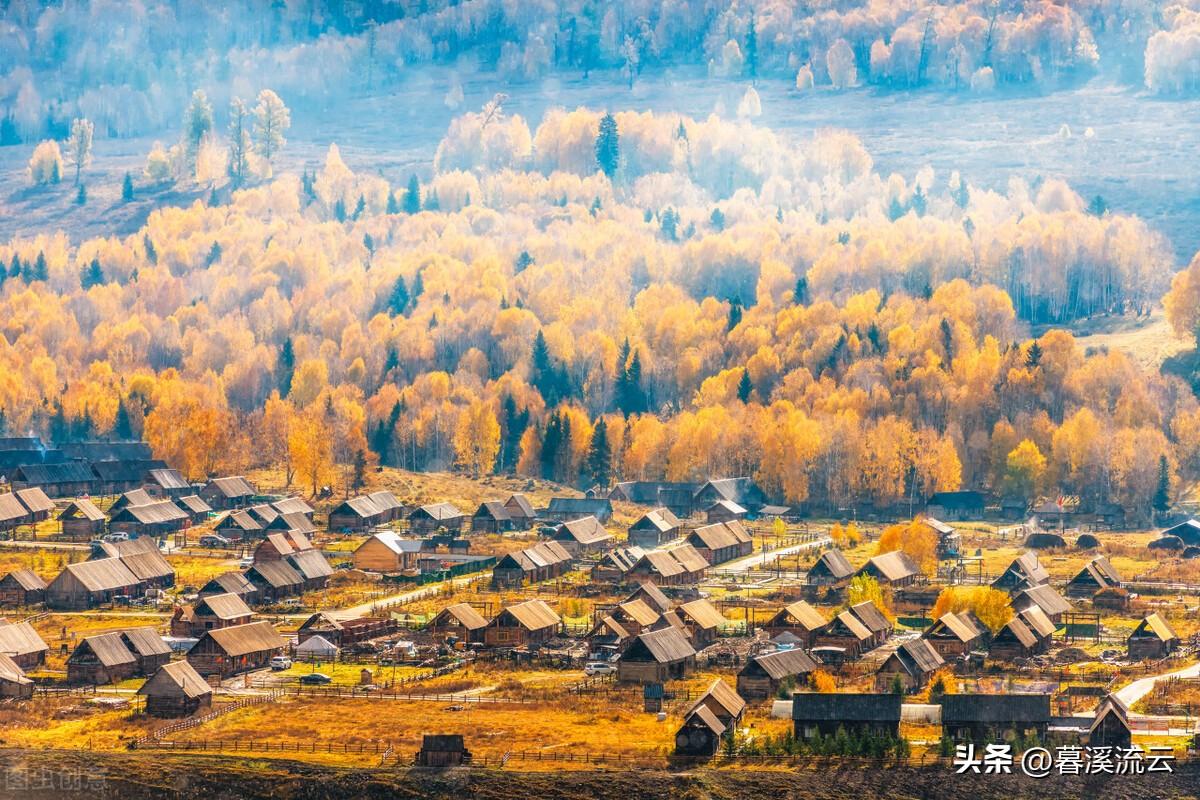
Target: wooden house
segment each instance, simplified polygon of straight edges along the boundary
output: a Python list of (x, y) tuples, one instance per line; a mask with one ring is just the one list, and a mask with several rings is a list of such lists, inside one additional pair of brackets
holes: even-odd
[(1019, 612), (1031, 606), (1038, 606), (1055, 626), (1062, 624), (1063, 616), (1071, 610), (1071, 605), (1048, 584), (1041, 584), (1023, 589), (1013, 596), (1011, 604), (1014, 611)]
[(547, 519), (557, 522), (564, 522), (589, 516), (595, 517), (602, 523), (606, 523), (611, 520), (613, 511), (611, 501), (606, 498), (572, 498), (556, 497), (551, 499), (546, 514)]
[(722, 500), (732, 502), (751, 512), (756, 511), (766, 504), (767, 499), (765, 493), (748, 477), (707, 480), (692, 495), (692, 510), (705, 509)]
[(1129, 709), (1116, 694), (1110, 693), (1101, 702), (1094, 715), (1087, 739), (1087, 746), (1092, 748), (1105, 747), (1128, 750), (1131, 745), (1132, 732), (1129, 717)]
[(306, 592), (320, 590), (326, 588), (329, 578), (333, 573), (332, 566), (321, 552), (315, 549), (310, 548), (298, 550), (285, 558), (284, 562), (291, 566), (302, 578), (302, 591)]
[(319, 636), (335, 647), (347, 647), (368, 640), (392, 634), (397, 630), (398, 624), (390, 617), (360, 617), (343, 620), (335, 619), (331, 614), (324, 612), (315, 612), (299, 628), (297, 632), (298, 643), (303, 643), (310, 638)]
[(926, 505), (926, 514), (939, 520), (962, 521), (979, 520), (983, 518), (986, 504), (984, 495), (977, 491), (964, 490), (958, 491), (937, 492), (930, 497)]
[(613, 545), (613, 537), (596, 517), (589, 516), (572, 520), (559, 524), (553, 531), (551, 539), (558, 542), (567, 552), (576, 557), (586, 552), (593, 552), (608, 549)]
[(242, 476), (231, 476), (211, 479), (200, 492), (200, 496), (213, 508), (219, 510), (226, 510), (243, 508), (251, 504), (256, 492), (255, 488)]
[(828, 624), (828, 620), (815, 608), (804, 601), (797, 601), (780, 610), (762, 627), (772, 637), (787, 632), (797, 637), (804, 648), (811, 648), (819, 632)]
[(171, 649), (153, 627), (142, 627), (84, 637), (76, 646), (66, 662), (68, 679), (71, 683), (99, 685), (118, 682), (137, 675), (151, 675), (161, 666), (170, 661)]
[(1145, 661), (1162, 659), (1173, 653), (1180, 646), (1180, 638), (1162, 616), (1155, 612), (1145, 617), (1127, 638), (1128, 658), (1134, 661)]
[(478, 610), (466, 603), (459, 603), (444, 608), (428, 623), (426, 630), (439, 640), (444, 641), (449, 638), (468, 643), (484, 643), (484, 634), (489, 622)]
[(720, 500), (703, 510), (709, 524), (739, 521), (745, 520), (749, 513), (747, 509), (730, 500)]
[(193, 525), (201, 523), (205, 521), (213, 510), (204, 500), (197, 495), (192, 494), (180, 497), (176, 502), (177, 506), (186, 513), (188, 514)]
[(881, 664), (876, 672), (874, 684), (875, 690), (879, 692), (890, 692), (898, 679), (905, 692), (918, 691), (926, 685), (936, 671), (943, 667), (945, 663), (941, 654), (925, 639), (917, 639), (904, 642)]
[(145, 584), (135, 576), (120, 558), (110, 557), (95, 560), (68, 564), (46, 588), (45, 603), (48, 608), (58, 610), (83, 610), (111, 603), (118, 597), (131, 597), (139, 595), (145, 590)]
[(1077, 598), (1091, 598), (1101, 591), (1107, 589), (1121, 587), (1122, 578), (1105, 556), (1097, 556), (1081, 569), (1066, 586), (1065, 593), (1068, 597)]
[(690, 545), (711, 565), (750, 555), (753, 548), (752, 539), (739, 521), (713, 523), (697, 528), (686, 537), (686, 543)]
[(147, 714), (160, 717), (185, 717), (209, 709), (212, 701), (212, 688), (187, 660), (182, 660), (161, 665), (138, 690), (137, 694), (144, 697), (144, 709)]
[(808, 572), (806, 576), (806, 584), (811, 588), (841, 590), (848, 586), (855, 572), (853, 568), (842, 552), (836, 548), (824, 551)]
[(902, 551), (897, 550), (872, 557), (857, 571), (856, 575), (865, 575), (875, 578), (881, 586), (888, 586), (892, 588), (901, 588), (914, 584), (921, 575), (920, 570), (908, 555)]
[(88, 498), (84, 497), (73, 500), (57, 515), (64, 535), (80, 539), (89, 539), (100, 535), (105, 529), (105, 514)]
[(31, 570), (22, 568), (10, 572), (0, 579), (0, 605), (24, 607), (44, 602), (47, 582)]
[(68, 497), (91, 493), (97, 488), (97, 479), (88, 464), (74, 461), (67, 461), (60, 463), (26, 463), (15, 467), (9, 474), (10, 484), (14, 490), (37, 487), (51, 497)]
[(498, 533), (513, 530), (515, 526), (513, 519), (504, 503), (500, 501), (483, 501), (476, 510), (471, 519), (471, 531), (478, 532)]
[(602, 615), (585, 635), (591, 649), (590, 653), (602, 652), (604, 648), (610, 648), (616, 650), (622, 649), (634, 636), (626, 627), (611, 615)]
[(216, 675), (223, 679), (235, 674), (266, 667), (273, 656), (282, 653), (287, 643), (268, 622), (261, 621), (242, 625), (207, 631), (188, 652), (186, 658), (201, 676)]
[(0, 698), (10, 698), (18, 700), (29, 699), (33, 696), (34, 686), (33, 681), (26, 676), (24, 671), (10, 656), (0, 653)]
[(162, 500), (143, 505), (127, 505), (109, 517), (109, 530), (125, 532), (133, 536), (161, 536), (167, 533), (180, 530), (191, 525), (191, 516), (169, 500)]
[(795, 648), (760, 654), (749, 657), (737, 676), (737, 693), (747, 700), (764, 700), (775, 696), (788, 681), (793, 685), (803, 684), (807, 676), (820, 667), (800, 646)]
[[(1026, 658), (1048, 651), (1051, 641), (1050, 636), (1042, 636), (1030, 623), (1025, 615), (1016, 615), (993, 636), (988, 652), (991, 658), (1006, 661), (1013, 661), (1019, 658)], [(1051, 635), (1054, 630), (1053, 624), (1046, 619)]]
[(264, 530), (281, 515), (270, 503), (257, 503), (246, 507), (245, 512), (258, 522)]
[(290, 496), (272, 502), (271, 505), (280, 515), (297, 514), (301, 514), (311, 522), (313, 521), (316, 510), (300, 497)]
[(660, 684), (672, 679), (684, 678), (696, 668), (696, 652), (684, 632), (673, 626), (668, 626), (652, 631), (646, 631), (634, 637), (619, 658), (618, 665), (618, 681), (647, 684)]
[(247, 579), (244, 573), (236, 571), (230, 571), (217, 576), (201, 587), (198, 593), (200, 597), (216, 594), (230, 593), (235, 594), (249, 605), (259, 602), (259, 595), (257, 587)]
[(193, 487), (178, 470), (167, 468), (151, 468), (145, 472), (145, 485), (153, 495), (174, 499), (195, 493)]
[(466, 519), (466, 515), (451, 503), (441, 502), (422, 506), (414, 510), (409, 517), (409, 525), (412, 532), (418, 534), (430, 534), (440, 530), (461, 531)]
[(641, 598), (632, 598), (618, 604), (610, 611), (610, 615), (620, 624), (624, 631), (631, 635), (636, 635), (643, 630), (650, 629), (660, 622), (662, 613), (654, 608)]
[(682, 535), (683, 529), (683, 522), (668, 509), (663, 507), (650, 510), (628, 528), (628, 543), (647, 549), (653, 549)]
[(937, 538), (936, 554), (938, 559), (955, 559), (960, 555), (961, 543), (961, 536), (954, 527), (932, 516), (926, 516), (921, 519), (921, 524), (933, 531)]
[(14, 623), (5, 622), (0, 622), (0, 652), (8, 656), (23, 670), (35, 669), (45, 664), (49, 648), (29, 622), (25, 621)]
[(369, 496), (364, 495), (345, 500), (330, 511), (329, 518), (329, 531), (334, 532), (363, 532), (384, 524), (393, 518), (387, 510), (381, 507)]
[(1014, 559), (1001, 575), (992, 582), (992, 587), (1012, 594), (1033, 586), (1049, 583), (1049, 574), (1041, 564), (1036, 554), (1031, 551), (1027, 551)]
[(153, 457), (150, 445), (143, 441), (95, 441), (63, 442), (57, 447), (70, 459), (89, 462), (125, 460), (149, 460)]
[(539, 645), (555, 637), (558, 633), (561, 623), (560, 617), (543, 601), (535, 599), (516, 604), (503, 609), (487, 625), (483, 632), (484, 643), (491, 647), (526, 647)]
[(281, 560), (256, 563), (245, 571), (245, 577), (256, 588), (258, 601), (264, 603), (271, 603), (301, 594), (305, 583), (305, 578), (287, 562)]
[(928, 642), (943, 659), (958, 658), (983, 646), (986, 642), (988, 631), (969, 610), (957, 613), (948, 611), (930, 625), (922, 634), (922, 639)]
[(465, 747), (463, 736), (458, 734), (448, 735), (436, 735), (424, 734), (422, 740), (422, 746), (416, 757), (416, 765), (420, 767), (443, 768), (460, 766), (471, 763), (471, 752)]
[(721, 678), (716, 678), (708, 687), (693, 703), (685, 713), (685, 717), (690, 713), (700, 707), (705, 707), (728, 729), (733, 729), (741, 721), (747, 706), (746, 700), (742, 697)]
[(721, 743), (730, 732), (707, 706), (701, 705), (692, 709), (684, 715), (681, 726), (677, 730), (675, 737), (675, 755), (696, 758), (710, 758), (717, 753)]
[(217, 534), (233, 541), (240, 541), (260, 538), (264, 533), (264, 527), (261, 521), (247, 511), (243, 510), (234, 510), (226, 512), (217, 523), (214, 529)]
[(811, 741), (820, 737), (833, 737), (841, 730), (852, 736), (860, 736), (866, 733), (899, 737), (902, 697), (893, 693), (820, 693), (798, 692), (793, 695), (792, 714), (795, 738), (804, 741)]
[(670, 600), (654, 582), (649, 581), (639, 583), (637, 588), (627, 597), (625, 601), (640, 600), (653, 610), (661, 614), (670, 610), (671, 606)]
[(715, 642), (724, 626), (728, 624), (728, 620), (706, 599), (699, 599), (680, 605), (676, 610), (695, 649), (701, 650)]
[(1185, 521), (1161, 531), (1159, 539), (1171, 536), (1180, 538), (1185, 545), (1200, 545), (1200, 521), (1193, 519), (1189, 519)]
[[(640, 556), (629, 568), (623, 578), (640, 582), (651, 581), (659, 585), (671, 586), (696, 584), (703, 579), (707, 571), (709, 564), (691, 544), (684, 544), (669, 549), (642, 551)], [(629, 552), (641, 548), (628, 548)]]
[(90, 466), (95, 478), (95, 491), (99, 494), (115, 494), (139, 487), (145, 484), (149, 471), (157, 469), (165, 469), (167, 465), (161, 460), (150, 458), (122, 458), (106, 460), (91, 461)]
[(868, 650), (880, 646), (887, 642), (893, 631), (893, 626), (884, 613), (871, 601), (864, 601), (849, 607), (848, 612), (856, 617), (871, 633), (871, 638)]
[(28, 512), (13, 493), (9, 493), (0, 494), (0, 530), (10, 531), (23, 524), (31, 522)]
[(666, 507), (677, 517), (687, 517), (694, 512), (693, 498), (701, 484), (688, 482), (637, 481), (618, 482), (609, 493), (609, 500), (626, 502), (654, 508)]
[(22, 489), (18, 489), (13, 492), (28, 514), (28, 521), (39, 522), (49, 519), (55, 508), (54, 502), (50, 499), (40, 487), (33, 487)]
[(536, 516), (536, 512), (529, 500), (522, 494), (513, 494), (504, 503), (506, 509), (516, 530), (526, 530), (533, 525)]
[(127, 542), (117, 543), (121, 545), (136, 545), (142, 541), (151, 546), (139, 549), (132, 547), (126, 548), (124, 552), (118, 551), (118, 557), (121, 562), (138, 580), (143, 590), (147, 588), (167, 589), (175, 585), (175, 570), (158, 549), (153, 539), (144, 538)]
[(819, 655), (823, 662), (855, 659), (871, 649), (876, 638), (875, 634), (863, 624), (857, 616), (848, 611), (843, 611), (836, 616), (817, 634), (814, 644), (814, 655)]
[(299, 512), (279, 513), (265, 528), (266, 533), (283, 533), (291, 537), (298, 535), (306, 539), (317, 532), (316, 527), (309, 517)]
[(1042, 740), (1050, 724), (1050, 695), (1046, 694), (955, 694), (943, 696), (941, 700), (943, 734), (954, 740), (980, 743), (1010, 741), (1016, 737)]
[(171, 624), (171, 635), (185, 637), (200, 637), (205, 631), (246, 624), (252, 621), (253, 612), (241, 596), (229, 592), (202, 596), (191, 606), (180, 606), (176, 607)]
[(255, 548), (252, 556), (254, 563), (273, 560), (277, 561), (292, 555), (296, 552), (289, 539), (282, 533), (268, 533), (265, 537)]
[(494, 586), (519, 586), (525, 582), (534, 583), (559, 577), (570, 569), (573, 557), (556, 541), (544, 541), (523, 550), (507, 554), (497, 561), (492, 571), (492, 582)]
[(420, 555), (429, 545), (428, 540), (414, 539), (405, 539), (393, 531), (379, 531), (363, 542), (353, 551), (352, 560), (355, 568), (360, 570), (387, 573), (396, 573), (417, 568)]

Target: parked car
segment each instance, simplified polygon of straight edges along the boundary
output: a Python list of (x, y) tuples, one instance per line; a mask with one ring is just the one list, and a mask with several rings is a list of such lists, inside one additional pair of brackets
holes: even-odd
[(617, 667), (613, 664), (609, 662), (593, 661), (595, 662), (589, 662), (585, 665), (584, 670), (585, 675), (590, 676), (613, 674), (617, 671)]
[(303, 675), (299, 679), (301, 684), (308, 684), (312, 685), (319, 684), (330, 684), (332, 679), (329, 676), (322, 673), (315, 672)]
[(254, 565), (254, 561), (252, 557), (244, 557), (239, 560), (238, 564), (240, 568), (248, 568)]
[(218, 534), (207, 534), (200, 537), (199, 542), (200, 546), (205, 547), (223, 547), (229, 545), (230, 540)]
[(128, 541), (130, 537), (129, 537), (128, 533), (122, 532), (113, 532), (103, 536), (103, 541), (112, 543)]
[(290, 669), (293, 663), (289, 657), (285, 656), (273, 656), (270, 661), (270, 668), (274, 671), (280, 671)]

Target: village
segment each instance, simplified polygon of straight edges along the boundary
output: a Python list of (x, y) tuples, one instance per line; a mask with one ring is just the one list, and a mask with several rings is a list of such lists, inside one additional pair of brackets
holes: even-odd
[(964, 741), (1167, 748), (1184, 759), (1196, 748), (1200, 628), (1200, 523), (1185, 516), (1160, 531), (1126, 531), (1114, 508), (1083, 509), (1074, 498), (1046, 498), (1030, 508), (1004, 509), (971, 491), (935, 493), (910, 516), (864, 513), (827, 521), (772, 502), (750, 477), (714, 478), (702, 483), (625, 482), (581, 492), (541, 481), (378, 471), (371, 492), (309, 499), (270, 484), (277, 474), (222, 476), (192, 485), (139, 441), (46, 444), (34, 436), (0, 440), (11, 493), (0, 494), (0, 604), (0, 736), (9, 747), (272, 754), (336, 765), (556, 769), (602, 765), (693, 766), (841, 758), (935, 763)]

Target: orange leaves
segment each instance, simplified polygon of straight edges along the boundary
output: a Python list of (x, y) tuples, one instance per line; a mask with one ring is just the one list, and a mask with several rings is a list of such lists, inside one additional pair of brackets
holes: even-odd
[(947, 613), (970, 611), (993, 633), (998, 632), (1013, 616), (1009, 596), (1003, 591), (986, 586), (976, 587), (947, 587), (940, 592), (931, 613), (933, 619), (939, 619)]
[(494, 412), (489, 404), (476, 400), (462, 410), (459, 414), (453, 440), (457, 463), (476, 477), (493, 471), (500, 447), (500, 427)]
[(877, 554), (900, 550), (907, 554), (921, 569), (927, 575), (932, 576), (936, 573), (938, 534), (920, 519), (915, 519), (907, 523), (900, 523), (889, 526), (882, 531), (877, 547)]

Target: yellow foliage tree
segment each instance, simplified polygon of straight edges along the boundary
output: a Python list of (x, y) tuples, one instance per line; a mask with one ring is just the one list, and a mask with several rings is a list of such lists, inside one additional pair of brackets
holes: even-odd
[(864, 602), (871, 602), (875, 605), (890, 619), (894, 621), (895, 617), (891, 609), (891, 603), (884, 590), (875, 578), (869, 575), (858, 575), (851, 580), (847, 593), (847, 603), (851, 606)]
[(942, 590), (935, 603), (932, 613), (934, 620), (939, 619), (947, 613), (970, 611), (993, 633), (998, 632), (1013, 616), (1009, 595), (1004, 592), (988, 586), (975, 587), (948, 587)]
[(495, 414), (490, 405), (479, 400), (475, 400), (460, 412), (453, 440), (457, 463), (475, 477), (489, 473), (493, 470), (500, 448), (500, 427)]
[(311, 488), (312, 495), (316, 495), (322, 486), (332, 479), (334, 472), (333, 444), (321, 417), (312, 413), (302, 413), (292, 419), (288, 434), (288, 448), (291, 460), (297, 472)]
[(822, 669), (818, 669), (809, 674), (809, 685), (815, 692), (822, 693), (834, 693), (837, 689), (837, 685), (835, 677), (827, 671)]
[(898, 550), (902, 551), (908, 555), (926, 575), (936, 575), (938, 534), (920, 519), (915, 519), (907, 523), (900, 523), (889, 526), (882, 532), (878, 543), (877, 555)]

